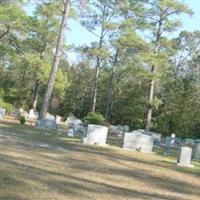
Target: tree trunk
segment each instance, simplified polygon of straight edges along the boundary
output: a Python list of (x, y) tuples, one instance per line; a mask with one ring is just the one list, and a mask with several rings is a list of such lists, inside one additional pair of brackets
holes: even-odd
[(149, 131), (151, 127), (152, 111), (153, 111), (152, 106), (153, 99), (154, 95), (155, 82), (156, 81), (152, 79), (150, 82), (150, 84), (148, 98), (147, 114), (146, 119), (145, 130), (148, 131)]
[(34, 93), (33, 100), (32, 108), (35, 112), (36, 111), (38, 96), (39, 96), (39, 92), (40, 80), (36, 80), (35, 85)]
[(62, 52), (62, 46), (64, 42), (65, 29), (67, 25), (67, 19), (69, 11), (70, 5), (69, 0), (66, 0), (64, 3), (64, 9), (61, 22), (60, 29), (57, 41), (56, 50), (51, 70), (48, 81), (46, 90), (45, 92), (45, 96), (43, 101), (42, 106), (40, 113), (40, 119), (46, 118), (45, 117), (49, 107), (50, 98), (52, 93), (53, 86), (55, 81), (57, 70), (61, 58)]
[(119, 50), (117, 49), (114, 60), (112, 72), (109, 80), (107, 95), (106, 103), (105, 112), (105, 119), (107, 119), (108, 121), (110, 110), (110, 108), (112, 100), (113, 84), (115, 77), (115, 73), (117, 65), (117, 61)]
[[(94, 84), (93, 93), (93, 97), (92, 112), (95, 112), (96, 108), (97, 98), (97, 94), (98, 80), (99, 74), (101, 63), (101, 55), (98, 55), (97, 58), (95, 71)], [(103, 40), (105, 36), (105, 30), (103, 26), (106, 21), (107, 13), (107, 2), (106, 0), (103, 8), (103, 9), (101, 25), (101, 31), (100, 35), (99, 44), (98, 50), (100, 51), (102, 47), (103, 43)]]
[[(100, 68), (101, 62), (101, 57), (99, 56), (97, 56), (97, 59), (95, 71), (94, 84), (93, 95), (93, 99), (92, 112), (95, 112), (96, 108), (97, 97), (97, 93), (98, 81)], [(102, 47), (103, 41), (104, 30), (102, 27), (101, 34), (99, 42), (99, 46), (98, 50), (100, 51)]]
[[(151, 127), (151, 123), (153, 110), (153, 106), (152, 106), (154, 95), (155, 84), (155, 80), (153, 79), (150, 80), (149, 90), (148, 99), (147, 112), (145, 126), (145, 130), (148, 131), (149, 131)], [(161, 32), (163, 31), (161, 31), (162, 27), (162, 18), (161, 16), (159, 22), (158, 26), (158, 30), (157, 30), (155, 42), (156, 42), (155, 53), (156, 55), (159, 51), (160, 45)], [(151, 69), (151, 73), (154, 74), (155, 72), (155, 66), (153, 65)]]

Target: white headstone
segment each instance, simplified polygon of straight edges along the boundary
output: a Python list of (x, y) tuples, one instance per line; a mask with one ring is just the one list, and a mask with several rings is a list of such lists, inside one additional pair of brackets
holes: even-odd
[(153, 144), (153, 137), (151, 135), (147, 135), (140, 132), (142, 131), (137, 130), (139, 131), (128, 132), (124, 134), (123, 144), (123, 148), (127, 149), (131, 149), (140, 151), (145, 152), (152, 152)]
[(70, 116), (70, 118), (69, 116), (65, 122), (67, 125), (81, 125), (82, 123), (83, 122), (79, 119), (73, 116)]
[(29, 110), (28, 118), (31, 119), (36, 119), (34, 120), (38, 119), (39, 115), (38, 112), (34, 112), (34, 110), (32, 109)]
[(56, 115), (56, 122), (57, 124), (61, 123), (61, 118), (63, 117)]
[(90, 124), (88, 126), (86, 138), (83, 141), (84, 144), (91, 144), (102, 145), (106, 145), (107, 136), (108, 130), (108, 128), (103, 126)]
[(3, 118), (6, 112), (6, 109), (2, 108), (0, 108), (0, 119)]
[(180, 155), (179, 155), (177, 164), (178, 166), (187, 167), (193, 167), (193, 165), (191, 165), (192, 149), (192, 148), (184, 146), (184, 147), (181, 148)]

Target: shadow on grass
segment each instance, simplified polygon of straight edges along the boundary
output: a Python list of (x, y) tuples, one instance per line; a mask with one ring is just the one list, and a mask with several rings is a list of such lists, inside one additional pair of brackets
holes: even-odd
[[(16, 161), (11, 157), (5, 155), (2, 160), (2, 161), (14, 166), (21, 171), (22, 174), (25, 173), (24, 176), (27, 179), (31, 179), (46, 185), (51, 188), (52, 191), (66, 195), (70, 195), (75, 196), (79, 195), (81, 197), (85, 192), (94, 193), (104, 194), (124, 197), (147, 198), (169, 200), (173, 199), (176, 200), (180, 199), (173, 196), (163, 195), (153, 193), (149, 192), (139, 192), (138, 190), (130, 189), (118, 186), (111, 184), (99, 182), (92, 180), (80, 177), (74, 176), (68, 174), (62, 173), (58, 170), (48, 170), (38, 167), (32, 166), (28, 164), (23, 164)], [(200, 188), (195, 187), (190, 184), (186, 183), (182, 181), (175, 180), (173, 177), (171, 178), (162, 177), (150, 174), (146, 171), (131, 169), (125, 169), (117, 167), (112, 167), (105, 165), (101, 166), (97, 163), (84, 162), (80, 161), (75, 158), (69, 158), (63, 161), (61, 158), (59, 165), (64, 165), (66, 161), (71, 167), (77, 171), (93, 172), (99, 176), (106, 177), (107, 175), (120, 176), (126, 177), (141, 181), (147, 183), (152, 186), (166, 190), (170, 191), (189, 195), (194, 194), (200, 197)], [(51, 179), (47, 178), (51, 175)], [(64, 177), (66, 181), (62, 181)]]
[[(173, 162), (161, 160), (148, 161), (141, 158), (137, 158), (123, 154), (118, 154), (111, 148), (104, 148), (100, 147), (83, 145), (65, 140), (58, 140), (60, 136), (48, 134), (50, 135), (41, 135), (41, 131), (31, 127), (13, 127), (11, 126), (2, 128), (10, 133), (15, 132), (19, 133), (14, 137), (18, 137), (22, 142), (18, 145), (24, 147), (30, 153), (40, 155), (42, 161), (34, 160), (34, 163), (28, 161), (24, 158), (17, 159), (11, 156), (5, 155), (1, 155), (1, 162), (6, 166), (11, 166), (16, 170), (16, 174), (24, 179), (22, 182), (5, 173), (10, 171), (6, 169), (0, 173), (4, 174), (4, 178), (1, 186), (6, 187), (10, 187), (14, 189), (18, 186), (23, 187), (23, 183), (27, 180), (32, 180), (43, 185), (47, 185), (50, 189), (50, 191), (56, 192), (67, 196), (70, 195), (73, 197), (89, 199), (92, 194), (110, 195), (115, 197), (130, 198), (150, 199), (175, 200), (181, 200), (181, 198), (169, 195), (151, 192), (151, 187), (148, 193), (131, 188), (126, 188), (115, 184), (114, 179), (112, 183), (107, 181), (107, 176), (118, 177), (118, 176), (143, 182), (155, 188), (159, 188), (166, 191), (179, 193), (183, 194), (200, 196), (200, 189), (199, 187), (180, 180), (178, 180), (173, 177), (163, 177), (158, 174), (153, 174), (146, 170), (142, 170), (131, 168), (131, 165), (135, 165), (137, 163), (148, 165), (149, 168), (154, 167), (160, 167), (186, 173), (191, 175), (200, 176), (199, 171), (195, 170), (191, 172), (189, 169), (181, 168), (177, 167)], [(86, 155), (91, 158), (88, 160), (82, 160), (73, 156), (53, 158), (42, 154), (41, 149), (32, 149), (25, 143), (29, 141), (34, 140), (43, 141), (49, 144), (65, 147), (71, 151), (80, 153), (80, 155)], [(59, 170), (59, 166), (65, 167), (66, 165), (77, 172), (81, 172), (85, 174), (94, 172), (97, 177), (101, 177), (103, 180), (93, 180), (89, 178), (84, 178), (76, 174), (69, 174)], [(49, 159), (48, 162), (55, 166), (55, 162), (57, 162), (58, 169), (53, 168), (50, 170), (44, 169), (44, 164), (39, 162), (45, 162), (45, 159)], [(94, 157), (102, 158), (103, 162), (101, 164), (94, 159), (90, 159)], [(107, 160), (119, 165), (110, 166), (106, 164)], [(127, 161), (130, 163), (125, 167), (120, 165), (126, 165), (126, 162), (122, 163), (122, 161)], [(7, 199), (9, 199), (9, 193), (4, 195)], [(16, 200), (24, 200), (17, 196)], [(52, 153), (53, 152), (47, 149), (46, 152)], [(15, 199), (11, 195), (10, 199)]]

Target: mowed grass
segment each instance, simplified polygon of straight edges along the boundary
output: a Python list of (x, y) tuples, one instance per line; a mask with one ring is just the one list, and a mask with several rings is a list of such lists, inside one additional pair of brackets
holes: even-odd
[(117, 147), (103, 147), (84, 145), (81, 144), (80, 139), (74, 139), (68, 138), (62, 133), (51, 131), (37, 129), (31, 126), (15, 124), (16, 123), (5, 121), (0, 121), (0, 200), (82, 200), (130, 200), (134, 199), (149, 200), (181, 200), (185, 199), (200, 200), (200, 162), (192, 162), (197, 166), (193, 169), (187, 168), (181, 168), (176, 165), (176, 158), (163, 156), (154, 154), (147, 154), (131, 151), (121, 149)]

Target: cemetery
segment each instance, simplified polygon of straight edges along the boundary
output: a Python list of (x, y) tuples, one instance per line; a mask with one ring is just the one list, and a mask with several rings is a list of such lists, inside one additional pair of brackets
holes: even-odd
[[(31, 199), (39, 194), (39, 198), (50, 198), (54, 194), (56, 198), (63, 199), (92, 199), (95, 195), (95, 199), (116, 199), (116, 194), (119, 199), (164, 199), (168, 198), (173, 199), (198, 199), (200, 184), (199, 180), (200, 174), (200, 154), (199, 150), (200, 140), (192, 140), (188, 138), (180, 144), (180, 139), (176, 144), (174, 134), (165, 138), (161, 138), (159, 133), (138, 130), (132, 131), (128, 128), (122, 129), (121, 138), (120, 140), (118, 130), (116, 127), (116, 140), (119, 140), (119, 145), (114, 145), (108, 142), (110, 135), (109, 130), (112, 130), (112, 138), (114, 126), (110, 128), (100, 125), (89, 124), (85, 127), (81, 121), (76, 118), (68, 117), (67, 122), (59, 120), (59, 123), (67, 124), (68, 129), (61, 131), (56, 125), (56, 119), (49, 114), (45, 121), (22, 125), (13, 117), (5, 116), (0, 122), (1, 156), (2, 161), (0, 173), (1, 175), (1, 187), (4, 189), (0, 196), (4, 199), (10, 199), (17, 196), (20, 199)], [(74, 128), (81, 125), (82, 130)], [(8, 190), (7, 186), (8, 180), (10, 185)], [(73, 126), (73, 131), (70, 131)], [(147, 189), (148, 186), (151, 190)], [(9, 192), (11, 190), (15, 192)]]
[(49, 0), (0, 0), (0, 200), (200, 200), (200, 23), (200, 1), (193, 0)]

